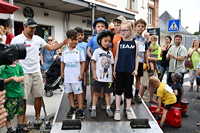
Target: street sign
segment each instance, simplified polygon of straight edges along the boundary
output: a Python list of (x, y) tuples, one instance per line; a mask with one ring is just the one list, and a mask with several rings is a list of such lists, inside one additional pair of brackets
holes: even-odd
[(180, 31), (180, 20), (179, 19), (177, 20), (169, 20), (168, 23), (168, 32), (175, 32)]
[(160, 28), (150, 28), (146, 30), (148, 31), (146, 32), (149, 32), (150, 36), (155, 35), (159, 36), (158, 37), (158, 44), (160, 44)]

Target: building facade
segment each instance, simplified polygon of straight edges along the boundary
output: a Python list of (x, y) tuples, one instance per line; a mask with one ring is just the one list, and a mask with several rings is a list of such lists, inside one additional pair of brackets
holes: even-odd
[[(51, 1), (47, 0), (13, 0), (14, 4), (15, 5), (21, 8), (14, 13), (14, 23), (15, 35), (20, 34), (23, 30), (23, 22), (26, 17), (33, 17), (40, 26), (41, 27), (37, 27), (36, 34), (40, 36), (45, 39), (49, 35), (53, 36), (58, 42), (62, 41), (65, 37), (65, 32), (66, 34), (67, 29), (71, 29), (77, 27), (82, 27), (87, 34), (91, 34), (92, 28), (92, 23), (99, 17), (104, 17), (109, 24), (112, 20), (112, 19), (120, 15), (125, 16), (128, 20), (132, 20), (134, 21), (138, 19), (143, 18), (148, 24), (148, 28), (158, 27), (158, 18), (159, 0), (55, 0)], [(4, 26), (11, 21), (8, 14), (0, 14), (0, 25)]]

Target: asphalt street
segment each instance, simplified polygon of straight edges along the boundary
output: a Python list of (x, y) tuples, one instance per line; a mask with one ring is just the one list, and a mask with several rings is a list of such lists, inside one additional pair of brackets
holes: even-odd
[[(169, 126), (170, 125), (165, 124), (163, 128), (164, 133), (199, 133), (200, 131), (200, 126), (196, 126), (196, 122), (199, 121), (200, 121), (200, 99), (196, 99), (197, 96), (200, 96), (200, 92), (197, 92), (196, 89), (196, 81), (194, 84), (194, 90), (192, 92), (188, 91), (190, 87), (190, 84), (188, 80), (189, 79), (189, 75), (187, 72), (184, 77), (184, 96), (183, 100), (185, 100), (189, 102), (188, 109), (188, 113), (187, 111), (188, 117), (183, 117), (182, 120), (181, 127), (178, 128)], [(152, 104), (153, 103), (149, 103), (149, 92), (148, 89), (145, 93), (144, 100), (147, 106), (151, 106)], [(162, 79), (165, 80), (165, 79), (166, 78)], [(154, 98), (156, 98), (155, 96)]]

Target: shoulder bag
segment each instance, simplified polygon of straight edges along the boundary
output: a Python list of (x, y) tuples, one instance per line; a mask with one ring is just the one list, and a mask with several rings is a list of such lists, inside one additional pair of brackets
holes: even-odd
[(189, 68), (193, 68), (193, 64), (191, 58), (189, 58), (187, 57), (185, 61), (185, 67)]

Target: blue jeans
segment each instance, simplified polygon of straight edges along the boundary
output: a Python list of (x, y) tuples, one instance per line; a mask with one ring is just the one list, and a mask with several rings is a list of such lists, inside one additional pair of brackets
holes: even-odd
[(164, 67), (160, 66), (161, 77), (160, 75), (159, 79), (161, 83), (163, 78), (163, 77), (165, 73), (165, 70), (167, 72), (167, 76), (166, 83), (169, 83), (169, 75), (170, 77), (169, 72), (169, 67)]

